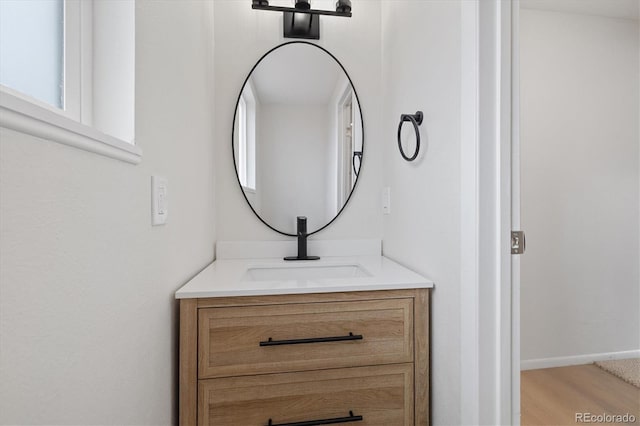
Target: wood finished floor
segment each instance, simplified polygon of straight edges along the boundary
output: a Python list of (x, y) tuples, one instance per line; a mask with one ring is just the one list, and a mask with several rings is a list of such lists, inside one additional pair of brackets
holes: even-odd
[[(585, 424), (576, 421), (575, 413), (587, 412), (596, 415), (605, 414), (623, 414), (628, 413), (635, 416), (635, 422), (626, 424), (640, 425), (640, 389), (618, 378), (594, 365), (574, 366), (524, 371), (521, 374), (521, 422), (522, 426), (537, 425), (551, 425), (555, 426)], [(596, 423), (600, 424), (622, 424), (620, 423)]]

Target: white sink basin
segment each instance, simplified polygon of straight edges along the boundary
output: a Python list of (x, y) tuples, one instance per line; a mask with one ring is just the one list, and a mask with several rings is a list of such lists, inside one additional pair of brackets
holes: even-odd
[(247, 281), (269, 281), (312, 280), (334, 279), (345, 278), (366, 277), (371, 276), (368, 272), (359, 265), (351, 264), (347, 265), (328, 265), (306, 266), (294, 266), (252, 267), (248, 268), (244, 278)]

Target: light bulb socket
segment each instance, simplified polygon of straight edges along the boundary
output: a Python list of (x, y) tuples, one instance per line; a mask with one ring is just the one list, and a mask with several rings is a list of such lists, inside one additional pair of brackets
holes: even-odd
[(308, 0), (296, 0), (295, 7), (295, 9), (304, 10), (308, 10), (311, 8), (310, 4)]
[(351, 12), (352, 7), (351, 2), (350, 0), (338, 0), (336, 4), (336, 12), (341, 13), (347, 13)]

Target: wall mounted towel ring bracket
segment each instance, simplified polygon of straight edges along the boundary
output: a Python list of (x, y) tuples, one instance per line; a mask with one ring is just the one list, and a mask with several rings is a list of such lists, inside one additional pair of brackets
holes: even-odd
[[(401, 114), (401, 117), (397, 133), (398, 146), (401, 154), (403, 158), (407, 161), (412, 161), (416, 159), (418, 155), (420, 147), (420, 132), (418, 126), (422, 124), (423, 120), (423, 111), (418, 111), (414, 114)], [(416, 143), (415, 150), (412, 156), (408, 157), (405, 153), (402, 146), (401, 139), (401, 133), (403, 124), (407, 121), (412, 123), (416, 136)]]
[[(360, 168), (361, 167), (362, 157), (363, 154), (362, 151), (354, 151), (353, 153), (352, 162), (353, 170), (356, 177), (358, 177)], [(356, 157), (358, 160), (357, 164), (356, 162)]]

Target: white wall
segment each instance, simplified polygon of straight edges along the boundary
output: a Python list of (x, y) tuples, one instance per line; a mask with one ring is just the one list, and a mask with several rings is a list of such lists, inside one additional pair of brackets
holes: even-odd
[[(215, 239), (214, 214), (214, 148), (212, 131), (211, 64), (212, 16), (211, 3), (198, 1), (137, 1), (136, 6), (136, 140), (144, 151), (142, 163), (136, 166), (0, 128), (0, 424), (174, 424), (177, 420), (177, 309), (172, 293), (212, 259)], [(169, 179), (170, 216), (165, 227), (150, 226), (150, 176), (154, 173)]]
[[(384, 217), (383, 251), (385, 255), (431, 278), (436, 283), (432, 301), (431, 330), (433, 424), (460, 425), (460, 175), (461, 19), (461, 4), (456, 1), (407, 1), (383, 1), (383, 121), (384, 185), (391, 187), (391, 214)], [(397, 147), (396, 132), (401, 113), (412, 113), (421, 109), (426, 116), (421, 127), (422, 141), (421, 155), (414, 163), (408, 163), (402, 159)]]
[(639, 173), (638, 92), (639, 88), (638, 21), (526, 9), (521, 12), (521, 125), (522, 225), (527, 234), (527, 254), (522, 257), (521, 312), (521, 345), (523, 362), (542, 358), (565, 357), (640, 349), (640, 302), (638, 269)]
[(330, 139), (329, 115), (325, 105), (300, 105), (264, 104), (261, 108), (259, 120), (259, 147), (257, 160), (258, 176), (260, 183), (260, 207), (256, 209), (267, 222), (276, 228), (294, 234), (296, 233), (296, 216), (307, 216), (307, 230), (311, 232), (322, 227), (336, 215), (334, 210), (329, 217), (326, 207), (326, 196), (328, 192), (330, 165), (336, 159), (329, 157), (326, 147)]
[[(216, 170), (217, 229), (219, 240), (267, 240), (290, 239), (274, 232), (262, 224), (249, 209), (237, 183), (232, 160), (231, 141), (233, 114), (238, 94), (247, 75), (255, 63), (270, 49), (289, 40), (282, 37), (282, 14), (270, 12), (251, 10), (249, 2), (232, 0), (215, 0), (215, 25), (216, 101), (215, 132), (217, 165)], [(318, 234), (318, 239), (382, 238), (382, 217), (380, 213), (381, 160), (380, 113), (381, 104), (380, 55), (381, 42), (380, 27), (380, 1), (363, 1), (357, 3), (357, 12), (350, 19), (326, 17), (321, 18), (321, 39), (316, 43), (329, 50), (342, 64), (350, 75), (360, 98), (365, 124), (365, 152), (362, 170), (356, 191), (345, 211), (330, 227)], [(335, 1), (319, 0), (314, 2), (314, 8), (325, 9), (335, 8)]]

